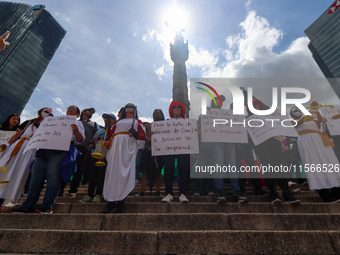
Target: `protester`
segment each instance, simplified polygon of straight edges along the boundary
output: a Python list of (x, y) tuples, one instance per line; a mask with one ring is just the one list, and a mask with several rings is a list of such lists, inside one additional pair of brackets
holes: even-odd
[(6, 173), (9, 180), (9, 184), (1, 184), (2, 188), (0, 190), (0, 197), (9, 200), (5, 202), (5, 207), (13, 207), (17, 202), (19, 198), (23, 188), (29, 175), (29, 166), (34, 159), (36, 150), (34, 149), (23, 153), (30, 139), (38, 128), (40, 124), (45, 117), (52, 116), (52, 109), (48, 108), (43, 108), (38, 111), (38, 117), (24, 122), (18, 127), (18, 131), (11, 138), (7, 143), (0, 146), (5, 152), (0, 160), (0, 167), (6, 167), (7, 171)]
[[(322, 171), (306, 171), (306, 174), (309, 187), (312, 190), (316, 190), (324, 202), (340, 202), (340, 173), (333, 170), (334, 166), (339, 166), (339, 162), (332, 148), (334, 144), (325, 133), (320, 131), (319, 127), (323, 119), (319, 112), (315, 112), (317, 118), (311, 121), (306, 121), (301, 111), (297, 107), (293, 107), (290, 112), (293, 119), (297, 121), (296, 129), (299, 133), (299, 137), (297, 143), (303, 166), (315, 167), (320, 166), (327, 168)], [(312, 102), (312, 106), (317, 104), (317, 102)]]
[(103, 193), (104, 198), (108, 203), (102, 213), (122, 213), (124, 209), (125, 199), (128, 194), (132, 191), (135, 186), (135, 160), (137, 152), (137, 139), (141, 140), (145, 140), (145, 131), (142, 122), (138, 119), (136, 106), (130, 103), (125, 106), (122, 117), (118, 120), (108, 134), (112, 134), (109, 142), (107, 145), (108, 150), (107, 157), (107, 167), (105, 177)]
[(99, 128), (97, 123), (90, 120), (95, 112), (95, 108), (86, 108), (81, 112), (80, 116), (80, 120), (82, 123), (84, 127), (85, 131), (85, 138), (81, 144), (77, 144), (76, 146), (77, 150), (82, 154), (77, 157), (77, 170), (73, 177), (72, 181), (70, 185), (69, 194), (70, 197), (75, 197), (82, 178), (82, 176), (84, 169), (87, 164), (84, 164), (86, 157), (90, 157), (90, 153), (92, 149), (93, 145), (92, 146), (91, 141), (94, 135), (98, 130)]
[[(39, 149), (36, 154), (36, 158), (33, 164), (31, 172), (32, 172), (32, 176), (26, 200), (24, 202), (21, 207), (12, 209), (11, 212), (16, 213), (31, 213), (35, 212), (45, 214), (53, 213), (52, 207), (59, 192), (64, 179), (69, 178), (75, 166), (75, 161), (77, 153), (75, 143), (81, 143), (84, 139), (84, 128), (82, 122), (76, 120), (75, 124), (71, 124), (70, 127), (72, 130), (72, 137), (70, 143), (69, 151), (65, 151), (46, 149)], [(39, 209), (35, 210), (35, 205), (39, 199), (40, 194), (45, 182), (46, 179), (46, 189), (42, 203)], [(66, 115), (79, 116), (79, 108), (73, 105), (69, 107), (68, 106)], [(66, 165), (65, 169), (61, 168), (61, 167)], [(68, 164), (72, 167), (67, 167)]]
[[(169, 203), (173, 201), (173, 182), (175, 166), (175, 161), (177, 158), (177, 163), (179, 178), (179, 201), (182, 203), (188, 203), (189, 201), (186, 196), (187, 191), (189, 183), (190, 175), (190, 154), (179, 154), (175, 155), (163, 155), (164, 171), (164, 177), (166, 197), (165, 197), (160, 201)], [(178, 101), (173, 101), (169, 107), (169, 114), (171, 118), (178, 119), (185, 119), (185, 108), (184, 104)]]
[[(106, 158), (107, 154), (107, 150), (105, 146), (103, 146), (103, 142), (108, 140), (107, 132), (112, 128), (116, 121), (116, 116), (111, 113), (105, 113), (101, 116), (104, 119), (105, 127), (98, 130), (94, 136), (92, 142), (95, 146), (96, 151), (101, 151), (103, 158), (99, 159), (92, 157), (90, 161), (91, 163), (89, 177), (88, 193), (84, 199), (80, 200), (81, 203), (92, 203), (90, 202), (100, 203), (103, 192), (103, 188), (106, 169), (107, 163)], [(103, 162), (104, 166), (96, 166), (99, 161)]]

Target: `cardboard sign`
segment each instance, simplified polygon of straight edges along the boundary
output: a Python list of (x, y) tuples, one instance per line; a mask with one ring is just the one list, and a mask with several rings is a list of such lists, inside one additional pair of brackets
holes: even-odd
[(272, 114), (264, 116), (254, 115), (251, 116), (246, 119), (248, 132), (252, 139), (255, 145), (260, 144), (274, 136), (284, 136), (297, 137), (299, 136), (296, 130), (288, 117), (289, 116), (282, 116), (279, 108)]
[(198, 154), (199, 151), (198, 142), (197, 121), (192, 119), (171, 119), (169, 120), (152, 122), (151, 129), (154, 133), (151, 137), (151, 146), (153, 156), (160, 155), (193, 154)]
[(49, 117), (45, 118), (41, 123), (30, 140), (24, 152), (33, 148), (40, 149), (48, 149), (55, 150), (68, 151), (70, 146), (70, 142), (72, 137), (72, 130), (70, 126), (76, 122), (76, 116), (64, 115), (66, 116)]
[(202, 142), (218, 142), (241, 143), (247, 143), (248, 141), (247, 130), (244, 124), (245, 117), (242, 115), (233, 115), (232, 110), (216, 109), (209, 109), (206, 115), (201, 115), (201, 138)]
[(333, 107), (335, 108), (333, 109), (332, 109), (329, 107), (321, 107), (320, 110), (324, 118), (326, 118), (327, 121), (325, 122), (331, 135), (340, 135), (340, 118), (336, 119), (332, 119), (333, 116), (338, 117), (335, 115), (339, 114), (340, 116), (340, 106), (338, 105)]

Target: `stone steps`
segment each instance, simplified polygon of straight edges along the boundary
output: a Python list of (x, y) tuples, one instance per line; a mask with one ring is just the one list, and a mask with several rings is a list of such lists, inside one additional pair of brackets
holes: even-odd
[(62, 214), (41, 215), (34, 213), (32, 214), (2, 214), (0, 217), (0, 229), (39, 229), (62, 230), (106, 230), (129, 231), (186, 231), (209, 230), (266, 230), (270, 231), (285, 230), (340, 230), (340, 213), (320, 213), (316, 214), (300, 213), (252, 213), (250, 216), (249, 213), (214, 213), (214, 217), (211, 217), (211, 213), (143, 213), (107, 214), (94, 213), (80, 214), (73, 213), (68, 215)]
[(28, 229), (27, 230), (15, 229), (4, 229), (1, 234), (1, 243), (0, 252), (7, 253), (62, 254), (309, 254), (338, 254), (340, 249), (340, 231), (328, 231), (316, 230), (312, 231), (296, 230), (277, 230), (271, 231), (265, 230), (216, 230), (176, 231), (145, 231), (77, 230), (78, 231), (60, 230)]
[[(193, 188), (188, 191), (189, 204), (179, 204), (178, 196), (174, 196), (174, 203), (160, 203), (161, 197), (152, 195), (140, 196), (135, 196), (141, 185), (137, 185), (127, 198), (124, 213), (120, 214), (101, 214), (106, 202), (82, 204), (78, 202), (86, 195), (87, 186), (80, 186), (76, 197), (69, 197), (67, 192), (61, 197), (57, 198), (53, 214), (14, 214), (6, 213), (10, 209), (3, 209), (0, 215), (0, 253), (31, 254), (340, 254), (340, 204), (323, 203), (315, 191), (309, 191), (305, 186), (297, 196), (303, 202), (299, 205), (285, 203), (279, 204), (271, 204), (268, 197), (254, 196), (251, 187), (245, 187), (249, 203), (232, 203), (228, 185), (225, 185), (227, 204), (216, 204), (216, 197), (206, 196), (193, 197)], [(178, 193), (178, 187), (174, 186), (174, 191)], [(19, 203), (23, 202), (25, 198), (20, 198)]]

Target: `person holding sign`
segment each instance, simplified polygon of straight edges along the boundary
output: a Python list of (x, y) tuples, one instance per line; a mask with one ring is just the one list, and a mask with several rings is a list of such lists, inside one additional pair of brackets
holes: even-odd
[(122, 114), (122, 118), (119, 119), (108, 133), (108, 137), (111, 137), (107, 145), (108, 152), (107, 153), (107, 165), (103, 193), (104, 199), (109, 202), (102, 212), (103, 213), (122, 213), (124, 209), (125, 199), (128, 194), (132, 191), (135, 186), (135, 162), (137, 151), (137, 140), (145, 140), (145, 133), (143, 123), (138, 119), (136, 106), (130, 103), (125, 106)]
[[(37, 151), (36, 158), (33, 164), (31, 172), (32, 175), (27, 197), (21, 207), (12, 209), (11, 212), (16, 213), (32, 213), (34, 212), (46, 214), (52, 213), (52, 206), (60, 190), (63, 181), (60, 167), (61, 168), (63, 161), (68, 161), (67, 157), (77, 158), (71, 154), (76, 154), (75, 143), (81, 143), (85, 138), (83, 124), (77, 120), (75, 124), (71, 124), (69, 127), (72, 131), (72, 133), (69, 150), (68, 152), (59, 150), (44, 149), (40, 149)], [(39, 199), (40, 194), (45, 182), (46, 179), (46, 189), (42, 203), (39, 209), (34, 210), (35, 205)], [(73, 105), (67, 108), (67, 115), (79, 116), (80, 111), (78, 107)]]
[[(325, 133), (320, 131), (319, 127), (323, 119), (319, 112), (316, 112), (316, 119), (308, 121), (302, 113), (297, 107), (293, 107), (290, 112), (290, 114), (297, 123), (296, 129), (300, 135), (297, 142), (301, 160), (306, 171), (306, 175), (310, 190), (316, 190), (324, 202), (340, 202), (340, 172), (335, 170), (337, 166), (339, 169), (339, 162), (332, 148), (334, 144)], [(311, 105), (315, 105), (317, 103), (313, 101)], [(322, 169), (318, 169), (318, 167), (322, 167)]]
[[(276, 136), (270, 138), (259, 144), (254, 147), (255, 153), (259, 159), (261, 163), (262, 167), (265, 166), (270, 167), (283, 166), (284, 164), (282, 141), (286, 138), (283, 136)], [(292, 194), (289, 189), (288, 182), (287, 173), (281, 172), (269, 173), (267, 172), (263, 174), (264, 176), (267, 187), (270, 193), (270, 201), (272, 204), (279, 203), (283, 203), (279, 195), (276, 190), (276, 183), (280, 186), (285, 202), (290, 203), (294, 203), (298, 204), (302, 202), (294, 196)], [(253, 98), (253, 105), (255, 109), (260, 110), (264, 110), (264, 106), (261, 100)], [(249, 110), (249, 116), (253, 114)]]
[(48, 116), (52, 115), (52, 109), (46, 107), (38, 110), (38, 117), (34, 119), (28, 120), (22, 123), (19, 127), (17, 132), (11, 138), (7, 143), (0, 145), (0, 149), (5, 150), (5, 152), (0, 160), (0, 167), (8, 167), (7, 176), (9, 180), (8, 184), (0, 190), (0, 197), (7, 199), (12, 202), (6, 204), (6, 207), (13, 207), (16, 203), (24, 186), (29, 175), (29, 166), (34, 159), (36, 150), (32, 150), (28, 152), (24, 153), (24, 151), (30, 139), (38, 128), (43, 119)]
[[(188, 188), (190, 176), (190, 154), (179, 154), (175, 155), (163, 155), (164, 171), (164, 177), (166, 197), (165, 197), (160, 201), (167, 203), (173, 201), (173, 179), (175, 167), (175, 160), (177, 159), (178, 172), (179, 176), (179, 201), (182, 203), (188, 203), (189, 201), (186, 196), (186, 192)], [(185, 108), (184, 104), (178, 101), (173, 101), (169, 107), (169, 114), (171, 118), (177, 119), (181, 118), (185, 118)]]

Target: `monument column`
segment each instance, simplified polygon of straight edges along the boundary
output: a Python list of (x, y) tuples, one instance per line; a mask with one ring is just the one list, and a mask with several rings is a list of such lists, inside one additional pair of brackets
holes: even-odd
[(186, 110), (186, 117), (189, 118), (190, 103), (188, 99), (188, 93), (187, 78), (186, 67), (185, 63), (188, 58), (188, 42), (184, 43), (184, 40), (181, 31), (176, 33), (174, 44), (170, 43), (170, 48), (171, 58), (174, 63), (173, 82), (173, 100), (182, 102), (185, 106)]

